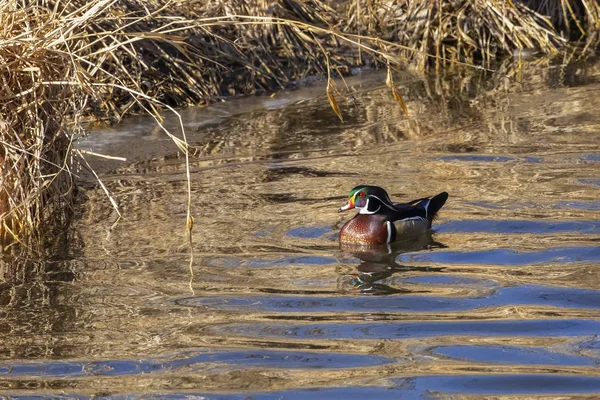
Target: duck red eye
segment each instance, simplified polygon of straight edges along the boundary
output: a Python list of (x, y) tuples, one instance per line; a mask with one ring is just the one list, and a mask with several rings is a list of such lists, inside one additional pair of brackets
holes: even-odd
[(359, 192), (358, 197), (360, 198), (364, 198), (366, 195), (366, 193), (364, 192)]

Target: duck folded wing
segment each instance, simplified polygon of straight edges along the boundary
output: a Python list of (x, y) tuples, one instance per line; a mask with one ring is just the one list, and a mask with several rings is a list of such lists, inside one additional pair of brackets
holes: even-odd
[(443, 192), (430, 198), (423, 198), (411, 201), (405, 204), (402, 203), (394, 204), (395, 211), (389, 215), (389, 221), (398, 221), (414, 219), (427, 219), (430, 225), (437, 215), (438, 211), (443, 207), (448, 197), (448, 192)]

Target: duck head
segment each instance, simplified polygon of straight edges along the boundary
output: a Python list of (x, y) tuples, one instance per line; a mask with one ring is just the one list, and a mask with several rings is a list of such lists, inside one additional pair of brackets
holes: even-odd
[(360, 214), (375, 214), (385, 210), (385, 208), (389, 208), (393, 209), (393, 205), (386, 191), (382, 187), (367, 185), (360, 185), (355, 187), (348, 193), (348, 202), (337, 211), (342, 212), (347, 210), (356, 208)]

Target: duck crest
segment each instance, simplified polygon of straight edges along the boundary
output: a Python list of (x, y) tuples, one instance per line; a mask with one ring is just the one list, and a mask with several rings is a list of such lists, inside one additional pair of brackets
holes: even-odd
[(429, 197), (413, 200), (407, 203), (393, 203), (385, 190), (381, 187), (369, 185), (360, 185), (355, 187), (348, 193), (348, 202), (337, 211), (341, 212), (355, 208), (358, 212), (355, 217), (345, 223), (340, 232), (340, 242), (348, 244), (375, 245), (390, 243), (401, 237), (403, 238), (421, 235), (431, 228), (431, 223), (448, 198), (448, 194), (444, 192), (430, 198)]

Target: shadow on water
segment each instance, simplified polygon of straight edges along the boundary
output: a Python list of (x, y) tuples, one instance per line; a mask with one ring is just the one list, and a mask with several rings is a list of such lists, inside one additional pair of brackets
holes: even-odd
[[(407, 76), (395, 78), (411, 112), (407, 119), (385, 86), (385, 76), (375, 73), (348, 80), (353, 104), (342, 104), (345, 122), (341, 124), (330, 108), (322, 87), (181, 111), (188, 139), (196, 148), (189, 167), (192, 180), (192, 213), (195, 217), (192, 265), (184, 230), (187, 204), (185, 162), (166, 135), (146, 118), (136, 117), (97, 132), (77, 145), (83, 149), (128, 158), (127, 162), (91, 160), (125, 217), (113, 226), (117, 215), (94, 180), (82, 173), (84, 183), (74, 225), (65, 235), (64, 249), (50, 260), (5, 258), (0, 265), (0, 396), (15, 398), (185, 398), (200, 396), (210, 399), (407, 398), (515, 398), (599, 395), (600, 272), (598, 191), (600, 142), (600, 71), (597, 63), (545, 64), (535, 61), (518, 71), (509, 61), (492, 74), (481, 72), (422, 78)], [(348, 189), (363, 182), (385, 186), (393, 200), (401, 201), (447, 191), (451, 195), (429, 235), (376, 249), (338, 247), (338, 234), (347, 217), (336, 212)], [(177, 133), (177, 121), (166, 115), (165, 125)]]

